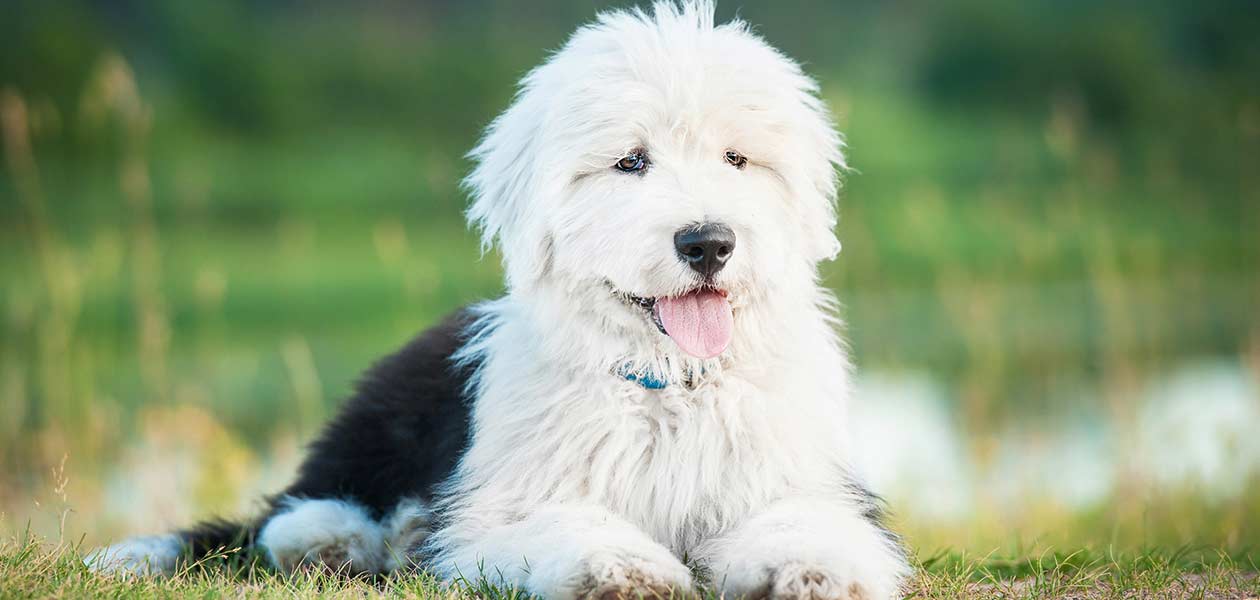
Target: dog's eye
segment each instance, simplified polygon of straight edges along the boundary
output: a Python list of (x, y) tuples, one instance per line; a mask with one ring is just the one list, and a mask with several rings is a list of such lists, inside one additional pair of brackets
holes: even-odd
[(747, 163), (747, 158), (738, 152), (731, 150), (726, 150), (724, 157), (727, 162), (738, 169), (743, 169)]
[(619, 160), (613, 167), (620, 171), (630, 173), (643, 171), (647, 165), (647, 155), (642, 151), (634, 151)]

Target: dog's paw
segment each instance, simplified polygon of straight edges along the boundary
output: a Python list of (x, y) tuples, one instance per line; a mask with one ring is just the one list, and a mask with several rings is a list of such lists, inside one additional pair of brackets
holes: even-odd
[(595, 600), (668, 600), (674, 598), (682, 598), (686, 593), (686, 589), (681, 589), (671, 586), (649, 581), (635, 581), (633, 582), (606, 582), (592, 589), (579, 597)]
[(668, 552), (661, 556), (615, 554), (592, 557), (586, 564), (586, 573), (575, 597), (597, 600), (635, 600), (639, 599), (662, 600), (685, 597), (690, 593), (692, 584), (690, 570)]
[(803, 557), (781, 560), (739, 564), (712, 575), (709, 580), (714, 584), (723, 599), (774, 600), (893, 600), (901, 598), (902, 572), (895, 564), (891, 567), (869, 564), (854, 560), (813, 560)]
[(285, 505), (286, 509), (269, 519), (259, 535), (259, 544), (265, 551), (272, 565), (285, 572), (311, 569), (324, 570), (351, 575), (381, 572), (386, 564), (383, 534), (379, 525), (368, 517), (360, 507), (344, 502), (332, 500), (292, 500)]
[(791, 563), (780, 567), (773, 572), (766, 586), (761, 593), (753, 596), (775, 600), (885, 600), (872, 589), (856, 578), (846, 577), (825, 569), (810, 565), (795, 563)]

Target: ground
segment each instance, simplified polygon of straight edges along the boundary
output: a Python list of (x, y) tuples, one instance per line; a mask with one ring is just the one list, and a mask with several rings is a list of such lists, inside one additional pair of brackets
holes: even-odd
[[(988, 598), (1007, 600), (1067, 600), (1175, 598), (1244, 600), (1260, 598), (1260, 585), (1255, 564), (1208, 551), (1097, 553), (1084, 550), (1070, 554), (1045, 554), (1017, 559), (1000, 559), (943, 553), (920, 562), (918, 574), (905, 591), (908, 599)], [(50, 544), (25, 535), (0, 543), (0, 598), (68, 597), (151, 598), (179, 597), (322, 598), (328, 597), (413, 598), (484, 598), (508, 600), (525, 597), (519, 592), (484, 586), (443, 586), (422, 572), (376, 580), (348, 579), (321, 572), (303, 572), (288, 577), (240, 564), (189, 569), (173, 577), (156, 579), (129, 579), (94, 575), (81, 564), (82, 549), (74, 544)]]

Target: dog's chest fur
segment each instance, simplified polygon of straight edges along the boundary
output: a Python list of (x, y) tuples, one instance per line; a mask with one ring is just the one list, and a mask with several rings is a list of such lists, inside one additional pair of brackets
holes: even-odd
[(799, 401), (801, 397), (820, 396), (822, 391), (797, 389), (790, 374), (755, 383), (733, 372), (707, 378), (693, 390), (676, 384), (661, 390), (648, 390), (613, 373), (595, 380), (564, 382), (551, 371), (537, 372), (517, 361), (491, 360), (483, 367), (481, 392), (474, 405), (472, 444), (461, 462), (452, 497), (458, 504), (499, 507), (505, 521), (539, 505), (559, 503), (592, 503), (607, 507), (643, 529), (656, 540), (681, 553), (787, 492), (787, 482), (824, 482), (834, 465), (835, 453), (816, 446), (818, 423), (836, 423), (823, 405)]

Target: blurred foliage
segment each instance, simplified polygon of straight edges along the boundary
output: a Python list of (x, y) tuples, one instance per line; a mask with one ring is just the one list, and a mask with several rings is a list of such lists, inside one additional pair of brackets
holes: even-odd
[[(463, 154), (512, 94), (515, 81), (605, 3), (557, 2), (527, 8), (499, 0), (358, 3), (243, 0), (182, 2), (9, 0), (0, 11), (0, 76), (5, 122), (5, 170), (0, 173), (0, 504), (23, 513), (28, 492), (50, 487), (49, 472), (70, 454), (72, 497), (89, 508), (128, 503), (133, 496), (110, 488), (110, 472), (139, 469), (137, 447), (179, 458), (172, 472), (211, 473), (188, 485), (201, 490), (226, 477), (237, 488), (313, 431), (363, 367), (448, 311), (501, 290), (495, 258), (477, 259), (476, 239), (461, 226)], [(995, 1), (857, 3), (813, 0), (788, 4), (721, 2), (720, 16), (739, 14), (818, 77), (848, 139), (851, 166), (840, 205), (844, 253), (824, 273), (842, 301), (854, 352), (862, 368), (926, 369), (948, 381), (960, 424), (984, 457), (997, 424), (1050, 412), (1080, 380), (1099, 386), (1105, 414), (1124, 422), (1144, 374), (1198, 356), (1225, 357), (1260, 372), (1260, 8), (1251, 0), (1180, 2)], [(1233, 534), (1257, 531), (1255, 504), (1221, 506)], [(232, 509), (221, 492), (191, 510)], [(214, 459), (184, 451), (188, 439), (215, 450)], [(160, 432), (181, 424), (198, 432), (167, 440)]]

